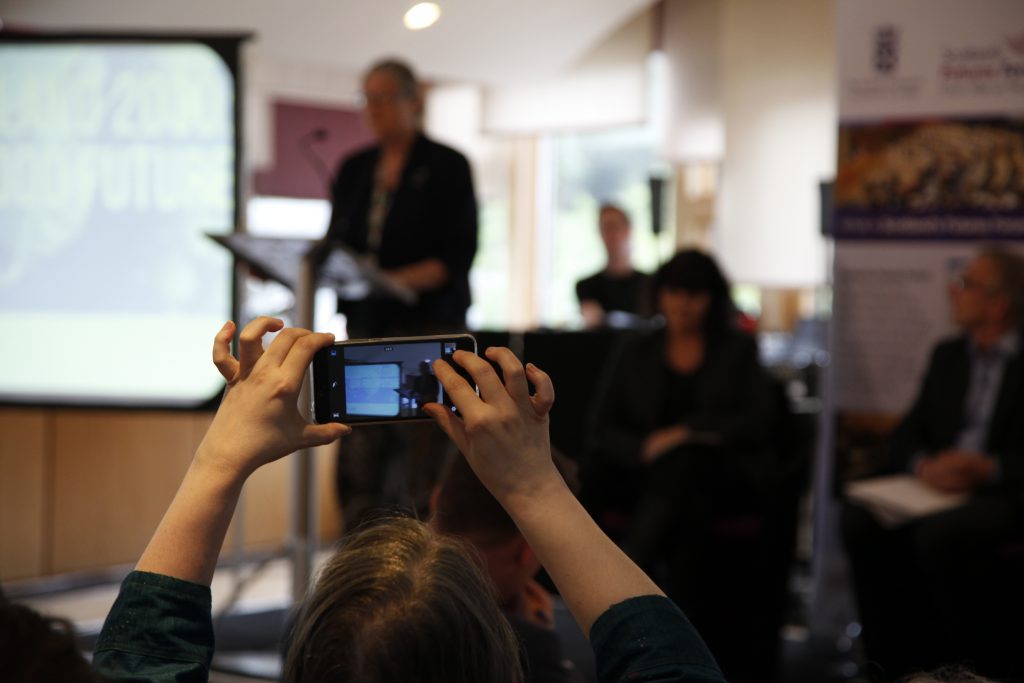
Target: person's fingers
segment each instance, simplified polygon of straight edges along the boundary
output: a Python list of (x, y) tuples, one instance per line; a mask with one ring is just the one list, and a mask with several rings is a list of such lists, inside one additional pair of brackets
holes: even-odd
[(501, 347), (490, 347), (485, 351), (485, 355), (501, 367), (505, 388), (508, 394), (518, 403), (526, 401), (529, 397), (529, 390), (526, 376), (522, 364), (509, 348)]
[(539, 417), (544, 417), (550, 412), (555, 400), (555, 393), (553, 384), (549, 375), (545, 372), (530, 362), (526, 367), (526, 373), (529, 381), (533, 383), (535, 390), (533, 395), (530, 399), (535, 411)]
[(266, 333), (281, 330), (285, 326), (282, 320), (265, 316), (261, 316), (248, 324), (242, 331), (239, 337), (239, 378), (247, 377), (263, 353), (262, 338)]
[(312, 333), (308, 330), (301, 328), (286, 328), (280, 332), (266, 349), (263, 356), (264, 362), (275, 366), (279, 366), (283, 365), (293, 346), (298, 340)]
[(231, 382), (237, 374), (239, 369), (239, 362), (231, 353), (230, 346), (235, 330), (235, 325), (233, 321), (228, 321), (215, 336), (212, 354), (214, 364), (226, 381)]
[(299, 381), (299, 385), (314, 357), (318, 351), (332, 345), (334, 341), (334, 335), (329, 333), (309, 333), (296, 339), (290, 348), (287, 356), (282, 364), (282, 370), (288, 378), (295, 378)]
[(462, 420), (446, 407), (437, 403), (429, 403), (423, 406), (423, 410), (428, 416), (432, 418), (451, 440), (455, 443), (459, 450), (465, 453), (465, 446), (467, 442), (465, 432), (465, 426)]
[(302, 436), (305, 446), (309, 448), (329, 444), (350, 433), (352, 430), (350, 426), (340, 423), (328, 423), (326, 424), (308, 424), (304, 426)]
[[(443, 358), (435, 361), (433, 365), (435, 375), (452, 401), (464, 415), (475, 409), (480, 400), (475, 391), (463, 377)], [(463, 352), (455, 352), (458, 354)]]
[[(453, 359), (470, 374), (480, 391), (480, 395), (486, 403), (497, 404), (509, 398), (508, 392), (489, 363), (475, 354), (460, 350), (453, 353)], [(462, 406), (457, 403), (460, 410), (464, 410)]]

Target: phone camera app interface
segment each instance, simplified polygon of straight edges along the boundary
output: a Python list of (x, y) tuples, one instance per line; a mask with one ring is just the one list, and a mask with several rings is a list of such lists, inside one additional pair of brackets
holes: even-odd
[[(423, 417), (422, 407), (428, 402), (441, 402), (441, 387), (433, 372), (433, 363), (438, 357), (442, 345), (436, 342), (381, 345), (344, 346), (344, 381), (345, 411), (348, 415), (368, 418)], [(444, 353), (448, 354), (448, 346), (453, 353), (455, 344), (444, 343)]]

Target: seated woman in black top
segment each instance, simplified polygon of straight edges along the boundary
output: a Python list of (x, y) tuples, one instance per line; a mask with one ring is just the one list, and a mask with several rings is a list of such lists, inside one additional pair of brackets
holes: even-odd
[(631, 556), (645, 571), (667, 570), (666, 592), (685, 607), (696, 586), (690, 582), (717, 498), (758, 481), (758, 474), (771, 465), (767, 446), (776, 411), (769, 382), (759, 363), (755, 339), (736, 328), (737, 313), (730, 297), (728, 284), (714, 260), (702, 252), (686, 249), (662, 266), (654, 276), (654, 301), (665, 322), (660, 331), (632, 339), (622, 350), (601, 403), (594, 450), (607, 493), (631, 514), (624, 545)]

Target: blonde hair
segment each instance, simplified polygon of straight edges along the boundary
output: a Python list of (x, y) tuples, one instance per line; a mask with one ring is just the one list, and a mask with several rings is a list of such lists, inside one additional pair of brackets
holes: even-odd
[(427, 683), (469, 683), (480, 681), (519, 683), (523, 680), (517, 640), (497, 605), (493, 587), (466, 542), (434, 531), (421, 522), (406, 518), (391, 517), (370, 523), (350, 534), (323, 570), (299, 612), (285, 666), (284, 679), (287, 683), (322, 683), (342, 681), (365, 683), (400, 681)]
[(960, 666), (951, 666), (938, 669), (932, 672), (927, 672), (917, 673), (902, 679), (900, 683), (997, 683), (996, 681), (980, 676)]

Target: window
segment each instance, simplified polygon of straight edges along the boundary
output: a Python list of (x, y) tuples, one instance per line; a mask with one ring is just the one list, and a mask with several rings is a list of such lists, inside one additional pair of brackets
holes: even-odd
[[(548, 235), (539, 235), (538, 250), (542, 252), (540, 262), (548, 264), (547, 272), (540, 272), (540, 323), (550, 327), (576, 327), (580, 322), (579, 309), (575, 294), (575, 282), (604, 268), (605, 254), (598, 230), (598, 208), (602, 202), (612, 202), (621, 206), (630, 214), (632, 225), (632, 253), (635, 268), (651, 273), (674, 252), (675, 230), (671, 200), (673, 184), (670, 171), (657, 159), (653, 137), (647, 128), (638, 127), (605, 132), (555, 135), (551, 137), (552, 189)], [(662, 229), (659, 235), (653, 234), (650, 180), (652, 176), (664, 179)]]

